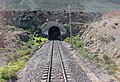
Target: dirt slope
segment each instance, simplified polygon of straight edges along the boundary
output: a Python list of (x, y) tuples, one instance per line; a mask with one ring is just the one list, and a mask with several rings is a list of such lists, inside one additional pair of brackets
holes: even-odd
[(102, 61), (103, 59), (103, 55), (107, 55), (109, 57), (114, 61), (115, 61), (116, 65), (118, 66), (116, 70), (115, 69), (116, 73), (115, 77), (119, 79), (120, 81), (120, 16), (118, 17), (114, 17), (105, 19), (89, 24), (88, 28), (82, 36), (81, 38), (84, 39), (85, 43), (86, 46), (84, 47), (87, 48), (90, 53), (92, 53), (92, 55), (98, 55), (98, 56)]

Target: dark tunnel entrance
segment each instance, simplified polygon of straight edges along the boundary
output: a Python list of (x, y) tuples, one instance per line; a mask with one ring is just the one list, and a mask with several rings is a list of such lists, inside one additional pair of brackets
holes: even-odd
[(56, 26), (54, 26), (50, 28), (48, 32), (48, 39), (51, 40), (61, 40), (61, 36), (60, 29)]

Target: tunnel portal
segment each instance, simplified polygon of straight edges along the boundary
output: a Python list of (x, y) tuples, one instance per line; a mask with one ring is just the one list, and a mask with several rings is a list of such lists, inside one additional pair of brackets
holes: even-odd
[(49, 29), (48, 34), (48, 39), (51, 40), (61, 40), (61, 35), (60, 30), (57, 26), (53, 26)]
[(63, 24), (55, 21), (52, 21), (50, 22), (45, 23), (41, 26), (40, 27), (41, 29), (43, 34), (49, 39), (47, 40), (61, 40), (62, 41), (67, 33), (67, 31), (65, 27), (63, 26), (65, 25), (61, 25)]

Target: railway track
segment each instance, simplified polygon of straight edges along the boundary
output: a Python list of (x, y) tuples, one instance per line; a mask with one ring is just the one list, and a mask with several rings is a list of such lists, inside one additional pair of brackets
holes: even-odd
[[(25, 67), (19, 74), (19, 77), (17, 82), (109, 82), (113, 82), (113, 81), (110, 81), (109, 81), (109, 77), (102, 73), (101, 74), (101, 76), (105, 77), (102, 80), (100, 77), (98, 78), (101, 81), (96, 80), (97, 78), (94, 77), (98, 77), (98, 76), (96, 72), (95, 72), (90, 69), (88, 69), (90, 65), (91, 64), (88, 64), (86, 60), (82, 59), (78, 56), (74, 56), (70, 51), (65, 45), (63, 42), (57, 41), (48, 41), (41, 49), (36, 52), (36, 53), (31, 59)], [(106, 78), (108, 78), (108, 81), (106, 81)], [(118, 81), (114, 81), (114, 82), (117, 82)], [(103, 71), (98, 71), (101, 72), (102, 72)], [(93, 69), (94, 70), (97, 68)], [(85, 65), (84, 63), (85, 61)], [(97, 76), (95, 76), (96, 74)], [(79, 58), (76, 58), (77, 57)], [(83, 63), (80, 63), (81, 62)], [(104, 79), (105, 78), (105, 81)]]
[(69, 49), (68, 49), (64, 46), (63, 42), (59, 41), (48, 41), (41, 49), (37, 51), (35, 55), (34, 55), (28, 63), (28, 64), (19, 74), (19, 80), (16, 82), (91, 82), (89, 78), (88, 78), (86, 74), (79, 65), (76, 61), (75, 57), (74, 59), (73, 57), (73, 53), (72, 55), (70, 51), (69, 53)]
[(49, 56), (49, 60), (44, 69), (44, 73), (42, 79), (42, 81), (40, 82), (68, 82), (67, 73), (66, 75), (66, 70), (63, 60), (61, 50), (59, 45), (59, 41), (52, 41), (51, 44)]

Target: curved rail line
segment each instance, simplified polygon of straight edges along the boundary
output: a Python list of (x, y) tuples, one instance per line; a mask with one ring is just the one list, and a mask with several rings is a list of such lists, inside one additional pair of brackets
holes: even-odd
[[(48, 71), (47, 82), (51, 82), (51, 78), (52, 74), (51, 72), (52, 70), (53, 56), (54, 54), (53, 53), (55, 41), (52, 42), (52, 47), (49, 61), (49, 66)], [(62, 73), (64, 78), (63, 77), (64, 81), (64, 82), (68, 82), (66, 73), (65, 68), (63, 61), (61, 52), (60, 47), (58, 42), (56, 41), (57, 42), (57, 46), (59, 53), (60, 60), (62, 69)]]

